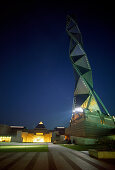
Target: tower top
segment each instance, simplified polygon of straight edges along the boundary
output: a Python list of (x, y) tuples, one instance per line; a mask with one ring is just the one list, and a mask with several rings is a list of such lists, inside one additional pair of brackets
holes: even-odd
[(41, 122), (40, 120), (39, 124), (43, 124), (42, 120)]
[(45, 127), (42, 121), (41, 120), (35, 128), (38, 129), (40, 128), (41, 130), (42, 128), (45, 129)]

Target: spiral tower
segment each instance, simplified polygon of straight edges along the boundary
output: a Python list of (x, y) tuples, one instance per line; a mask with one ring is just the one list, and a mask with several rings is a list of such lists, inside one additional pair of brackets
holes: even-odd
[[(69, 53), (70, 59), (73, 67), (75, 79), (75, 85), (73, 103), (73, 112), (80, 112), (87, 111), (87, 110), (91, 112), (97, 111), (100, 114), (102, 114), (102, 112), (100, 108), (101, 105), (102, 108), (103, 110), (106, 115), (110, 115), (108, 111), (101, 100), (96, 93), (93, 88), (92, 71), (88, 58), (83, 48), (83, 44), (82, 37), (81, 33), (76, 22), (72, 17), (68, 16), (67, 17), (66, 30), (68, 35), (69, 35), (70, 40), (70, 44)], [(100, 105), (99, 107), (99, 103)]]

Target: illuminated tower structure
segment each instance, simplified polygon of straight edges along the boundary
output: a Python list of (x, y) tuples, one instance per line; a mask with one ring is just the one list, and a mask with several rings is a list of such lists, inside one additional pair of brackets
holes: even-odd
[[(83, 48), (83, 44), (82, 37), (81, 33), (76, 22), (72, 17), (68, 16), (67, 17), (66, 29), (68, 36), (69, 34), (70, 42), (69, 55), (73, 67), (75, 80), (74, 98), (73, 99), (72, 117), (70, 121), (70, 127), (69, 131), (71, 131), (71, 135), (84, 136), (88, 136), (86, 135), (92, 136), (91, 128), (96, 128), (93, 126), (98, 124), (99, 129), (98, 129), (95, 134), (93, 129), (93, 132), (94, 136), (97, 136), (99, 131), (104, 128), (104, 130), (107, 129), (115, 128), (114, 124), (114, 120), (112, 116), (111, 116), (101, 100), (96, 93), (93, 88), (92, 71), (91, 67), (86, 54)], [(79, 134), (77, 130), (77, 125), (79, 124), (79, 128), (82, 127), (84, 122), (84, 127), (89, 127), (90, 129), (85, 128), (83, 131), (79, 130)], [(78, 123), (83, 122), (82, 123), (81, 125)]]

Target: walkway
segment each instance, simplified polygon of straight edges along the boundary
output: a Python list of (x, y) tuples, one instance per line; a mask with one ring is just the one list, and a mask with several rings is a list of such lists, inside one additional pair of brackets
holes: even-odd
[(108, 169), (106, 170), (111, 170), (115, 169), (115, 166), (114, 166), (109, 163), (104, 162), (90, 157), (86, 154), (78, 151), (72, 150), (58, 145), (50, 144), (52, 143), (48, 144), (49, 150), (49, 152), (20, 152), (0, 153), (0, 170), (82, 170), (80, 169), (87, 170), (96, 170), (98, 169), (103, 170)]

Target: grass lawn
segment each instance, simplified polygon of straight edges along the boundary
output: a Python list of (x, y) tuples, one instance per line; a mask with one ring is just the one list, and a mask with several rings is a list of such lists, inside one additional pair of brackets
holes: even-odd
[(68, 144), (62, 144), (60, 145), (71, 149), (72, 149), (80, 151), (88, 151), (90, 149), (102, 149), (106, 146), (98, 145), (82, 145)]
[(48, 152), (48, 145), (1, 145), (0, 148), (0, 152)]

